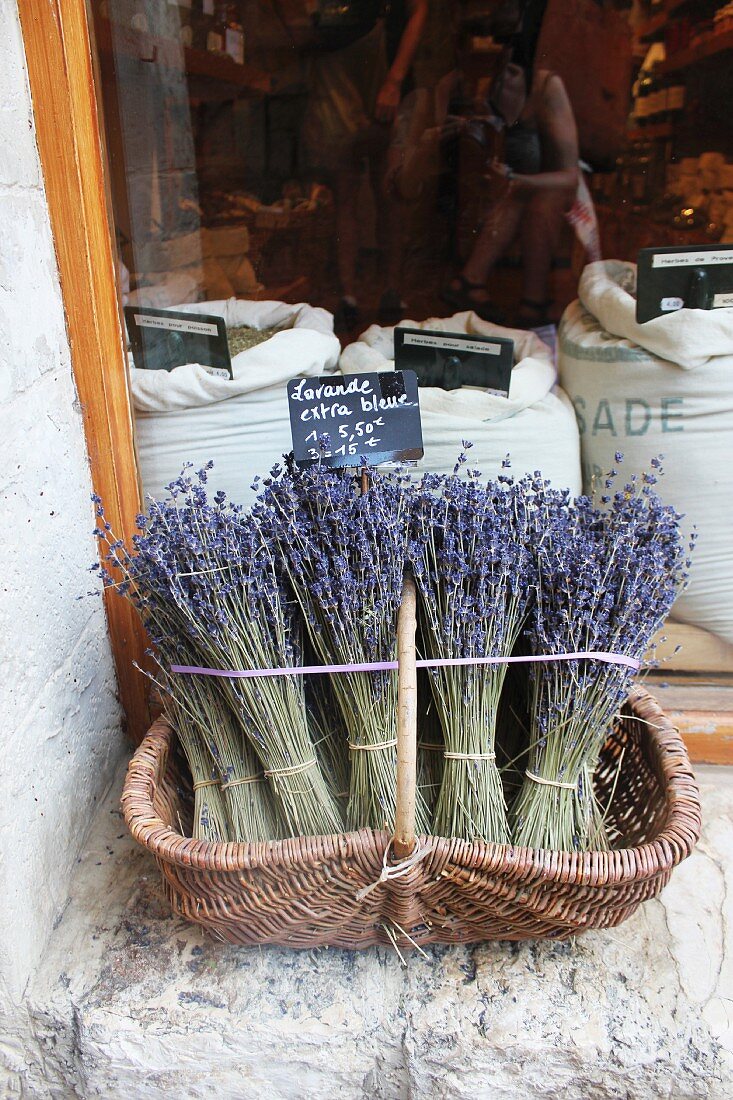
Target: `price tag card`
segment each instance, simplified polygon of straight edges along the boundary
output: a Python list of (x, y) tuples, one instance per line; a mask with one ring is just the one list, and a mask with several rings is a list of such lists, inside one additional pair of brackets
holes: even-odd
[(287, 386), (295, 462), (304, 467), (321, 459), (329, 466), (359, 466), (364, 456), (370, 465), (419, 459), (424, 456), (417, 379), (413, 371), (389, 371), (355, 375), (292, 379)]
[(125, 306), (124, 311), (135, 368), (169, 371), (179, 366), (191, 363), (200, 365), (211, 374), (231, 379), (233, 375), (224, 319), (218, 316), (139, 306)]
[(639, 324), (684, 308), (709, 309), (733, 307), (733, 245), (692, 245), (641, 249), (638, 258), (636, 319)]
[(514, 358), (514, 343), (512, 339), (433, 331), (414, 328), (396, 327), (395, 332), (395, 364), (398, 370), (409, 368), (415, 371), (420, 386), (441, 388), (451, 390), (464, 386), (472, 386), (503, 396), (508, 395)]

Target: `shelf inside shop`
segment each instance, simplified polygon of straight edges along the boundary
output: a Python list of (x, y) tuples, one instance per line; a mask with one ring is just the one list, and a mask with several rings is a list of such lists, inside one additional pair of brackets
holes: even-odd
[(681, 9), (688, 8), (692, 9), (704, 6), (697, 0), (667, 0), (662, 10), (637, 25), (636, 30), (636, 37), (642, 40), (650, 40), (660, 35), (671, 16), (682, 13)]
[(638, 141), (666, 139), (672, 137), (673, 133), (673, 127), (671, 123), (666, 122), (635, 128), (627, 132), (627, 136), (628, 140), (633, 142)]
[(302, 300), (307, 300), (310, 293), (310, 281), (307, 276), (302, 275), (289, 282), (276, 285), (266, 286), (257, 292), (246, 295), (250, 300), (267, 301), (281, 301), (290, 302)]
[(652, 40), (660, 35), (664, 30), (670, 15), (669, 6), (661, 12), (649, 18), (637, 26), (636, 30), (636, 34), (638, 38), (644, 41)]
[(733, 52), (733, 29), (719, 34), (715, 34), (696, 46), (671, 55), (657, 66), (657, 70), (661, 73), (669, 73), (683, 70), (709, 59)]
[(190, 47), (184, 47), (174, 39), (155, 36), (118, 25), (112, 26), (111, 20), (99, 20), (96, 38), (98, 50), (102, 54), (114, 55), (119, 54), (158, 66), (181, 71), (181, 59), (183, 58), (183, 72), (196, 79), (191, 90), (196, 98), (206, 98), (208, 88), (220, 99), (216, 89), (217, 84), (231, 89), (230, 98), (238, 94), (267, 95), (275, 90), (275, 82), (270, 75), (250, 65), (241, 65), (228, 56)]

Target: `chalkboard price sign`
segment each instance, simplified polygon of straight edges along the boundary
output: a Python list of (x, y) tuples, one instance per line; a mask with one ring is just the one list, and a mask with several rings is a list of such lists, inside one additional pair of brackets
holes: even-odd
[(424, 455), (417, 381), (414, 371), (389, 371), (356, 375), (292, 379), (287, 386), (295, 462), (304, 467), (320, 460), (331, 466), (359, 466), (363, 456), (371, 466), (387, 462), (419, 459)]

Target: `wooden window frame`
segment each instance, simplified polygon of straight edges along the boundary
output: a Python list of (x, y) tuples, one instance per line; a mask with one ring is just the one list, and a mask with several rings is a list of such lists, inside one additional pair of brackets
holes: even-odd
[[(74, 377), (81, 406), (94, 490), (102, 497), (112, 529), (129, 544), (141, 503), (123, 332), (116, 275), (109, 199), (106, 187), (105, 155), (97, 103), (93, 55), (85, 0), (17, 0), (34, 109), (36, 133), (60, 278)], [(150, 723), (146, 683), (132, 662), (142, 663), (147, 642), (141, 622), (128, 601), (106, 594), (106, 610), (121, 702), (130, 736), (138, 744)]]
[[(17, 0), (24, 40), (38, 143), (58, 264), (75, 380), (81, 404), (94, 488), (102, 496), (112, 527), (129, 543), (141, 501), (116, 270), (105, 153), (86, 0)], [(733, 702), (733, 685), (695, 694), (695, 680), (682, 681), (669, 701), (670, 711), (682, 730), (695, 761), (733, 764)], [(132, 664), (143, 663), (147, 640), (141, 623), (128, 602), (108, 596), (106, 606), (121, 701), (132, 741), (140, 742), (150, 721), (145, 680)], [(708, 636), (696, 640), (692, 630), (692, 643), (703, 672), (718, 667), (723, 644)]]

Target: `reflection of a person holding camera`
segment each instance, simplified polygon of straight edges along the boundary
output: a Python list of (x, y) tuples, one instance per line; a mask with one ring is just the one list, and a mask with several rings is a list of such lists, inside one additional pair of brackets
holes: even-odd
[(519, 233), (522, 246), (522, 298), (514, 323), (523, 328), (547, 322), (549, 275), (563, 220), (575, 200), (579, 180), (577, 131), (572, 108), (561, 78), (550, 70), (534, 69), (532, 39), (518, 29), (507, 38), (505, 50), (489, 94), (489, 108), (503, 128), (504, 142), (503, 162), (492, 160), (484, 171), (492, 204), (476, 236), (472, 250), (460, 274), (444, 288), (444, 298), (458, 309), (471, 309), (489, 321), (498, 317), (486, 287), (489, 273)]
[(341, 286), (340, 319), (346, 328), (354, 326), (360, 316), (356, 292), (356, 265), (359, 235), (357, 207), (362, 170), (368, 168), (377, 206), (378, 228), (382, 237), (391, 232), (391, 197), (386, 193), (387, 157), (393, 124), (401, 102), (426, 19), (428, 0), (394, 0), (387, 4), (374, 0), (354, 0), (339, 7), (354, 28), (354, 40), (336, 49), (323, 49), (313, 56), (309, 104), (304, 125), (306, 147), (312, 168), (325, 173), (333, 183), (336, 203), (338, 272)]

